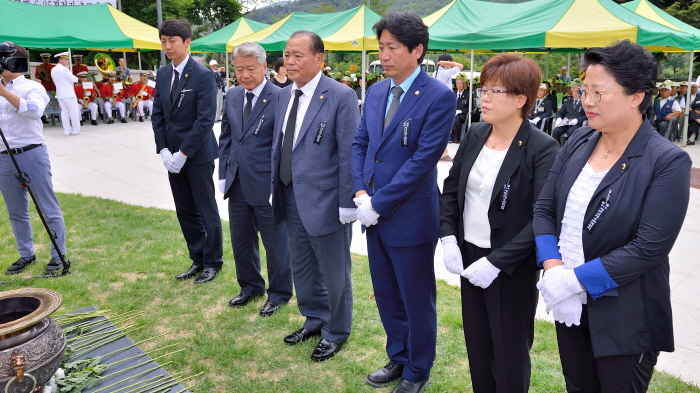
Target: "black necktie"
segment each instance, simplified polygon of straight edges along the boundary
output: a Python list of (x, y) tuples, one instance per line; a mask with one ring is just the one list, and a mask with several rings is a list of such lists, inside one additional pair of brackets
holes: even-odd
[(292, 177), (291, 164), (291, 160), (294, 137), (299, 100), (299, 98), (303, 93), (299, 88), (294, 91), (294, 97), (291, 109), (287, 121), (283, 142), (280, 164), (280, 179), (285, 186), (287, 186), (291, 183)]
[(174, 70), (175, 75), (172, 83), (171, 92), (171, 103), (175, 101), (175, 98), (179, 81), (179, 72), (176, 70)]
[(254, 93), (250, 92), (246, 92), (247, 103), (246, 104), (244, 108), (243, 115), (243, 125), (245, 126), (252, 110), (252, 101), (255, 96)]
[(400, 97), (403, 92), (403, 90), (400, 86), (396, 86), (392, 88), (392, 92), (393, 98), (385, 118), (384, 124), (384, 128), (386, 128), (393, 117), (398, 108), (400, 104)]

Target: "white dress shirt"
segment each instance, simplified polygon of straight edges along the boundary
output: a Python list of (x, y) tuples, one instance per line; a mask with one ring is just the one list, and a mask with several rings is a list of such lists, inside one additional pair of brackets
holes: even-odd
[(436, 72), (435, 77), (436, 79), (444, 84), (452, 91), (453, 86), (452, 85), (452, 81), (451, 77), (459, 73), (460, 69), (456, 66), (449, 69), (443, 68), (445, 67), (440, 66)]
[(681, 106), (678, 101), (676, 101), (673, 97), (669, 97), (666, 99), (661, 99), (659, 102), (659, 107), (662, 108), (665, 104), (667, 100), (671, 100), (672, 102), (672, 112), (676, 112), (681, 111)]
[[(20, 97), (20, 104), (17, 110), (5, 97), (0, 97), (0, 126), (11, 148), (18, 148), (33, 144), (44, 144), (43, 132), (43, 125), (41, 119), (45, 108), (50, 100), (44, 87), (39, 83), (24, 78), (24, 76), (20, 76), (7, 84), (6, 88), (13, 93)], [(4, 144), (0, 143), (0, 151), (6, 151)]]
[(258, 97), (259, 97), (267, 81), (266, 79), (263, 79), (263, 82), (261, 83), (251, 91), (245, 90), (244, 88), (244, 94), (243, 107), (244, 109), (247, 104), (247, 93), (251, 92), (255, 95), (252, 99), (252, 108), (256, 105)]
[[(188, 61), (190, 56), (189, 57), (189, 53), (185, 58), (179, 65), (175, 66), (173, 61), (172, 63), (171, 63), (174, 70), (176, 70), (179, 74), (179, 78), (181, 79), (184, 71), (185, 65), (186, 65)], [(171, 90), (172, 88), (172, 84), (174, 81), (175, 77), (175, 73), (174, 71), (171, 80)]]
[[(299, 98), (296, 121), (294, 136), (294, 144), (293, 148), (296, 147), (298, 135), (311, 99), (312, 99), (321, 77), (324, 77), (321, 70), (317, 75), (300, 89), (303, 93)], [(299, 89), (295, 81), (292, 86), (291, 94), (291, 98), (289, 101), (282, 127), (283, 135), (286, 129), (287, 122), (294, 99), (295, 91)]]
[(467, 183), (463, 215), (464, 229), (464, 240), (481, 248), (491, 248), (490, 237), (491, 231), (488, 213), (491, 196), (497, 190), (493, 190), (494, 184), (508, 150), (496, 151), (483, 146), (475, 162), (470, 171)]
[(51, 76), (56, 88), (56, 98), (60, 99), (67, 98), (76, 98), (74, 87), (74, 83), (78, 82), (78, 78), (66, 67), (59, 63), (51, 70)]

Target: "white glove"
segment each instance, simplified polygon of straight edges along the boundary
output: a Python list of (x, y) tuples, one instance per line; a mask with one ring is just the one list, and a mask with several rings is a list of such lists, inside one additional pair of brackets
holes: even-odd
[(148, 93), (146, 91), (142, 91), (140, 94), (143, 96), (148, 96)]
[(573, 125), (571, 126), (578, 124), (578, 119), (572, 119), (571, 121), (570, 119), (569, 125)]
[(353, 202), (354, 202), (357, 208), (359, 208), (363, 203), (371, 198), (367, 193), (360, 195), (359, 197), (353, 198)]
[(271, 193), (269, 197), (269, 201), (268, 201), (270, 206), (272, 206), (272, 196), (273, 198), (272, 194)]
[(339, 207), (339, 220), (341, 224), (348, 224), (353, 222), (357, 220), (357, 212), (356, 214), (357, 209), (355, 208), (347, 208)]
[(554, 128), (559, 127), (559, 125), (564, 121), (562, 120), (564, 119), (560, 118), (558, 119), (557, 119), (554, 125)]
[(462, 110), (456, 110), (456, 116), (462, 114)]
[(463, 259), (455, 236), (451, 235), (441, 238), (441, 240), (444, 250), (444, 264), (446, 269), (450, 272), (454, 274), (461, 274), (464, 269)]
[(220, 179), (218, 182), (219, 188), (222, 194), (225, 193), (225, 186), (226, 180), (224, 179)]
[(546, 304), (545, 312), (548, 312), (557, 304), (567, 299), (584, 291), (579, 282), (573, 270), (565, 268), (562, 264), (548, 270), (537, 284), (537, 287), (540, 291)]
[(485, 256), (470, 265), (462, 274), (466, 278), (474, 285), (486, 289), (500, 273), (500, 269), (491, 264)]
[(552, 311), (553, 317), (555, 321), (562, 323), (569, 327), (573, 325), (579, 326), (582, 312), (582, 305), (587, 296), (583, 292), (578, 295), (572, 296), (553, 306)]
[(92, 96), (92, 93), (89, 91), (88, 91), (84, 93), (86, 94), (84, 95), (91, 96)]
[(176, 173), (178, 172), (172, 164), (172, 160), (173, 156), (169, 149), (165, 148), (166, 149), (162, 149), (160, 153), (163, 161), (163, 163), (167, 170), (172, 173)]
[(533, 124), (534, 124), (540, 121), (540, 117), (537, 117), (531, 120), (532, 125)]
[[(371, 197), (367, 196), (361, 204), (357, 211), (357, 217), (362, 224), (366, 227), (377, 224), (378, 220), (380, 216), (373, 208), (371, 202)], [(359, 198), (354, 198), (354, 201), (357, 205)]]
[(174, 168), (177, 171), (174, 173), (179, 173), (182, 168), (187, 160), (187, 156), (186, 156), (180, 151), (177, 153), (173, 154), (172, 159), (172, 164)]

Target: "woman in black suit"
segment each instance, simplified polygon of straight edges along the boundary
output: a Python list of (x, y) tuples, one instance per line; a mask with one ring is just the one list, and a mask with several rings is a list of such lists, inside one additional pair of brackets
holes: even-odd
[(558, 149), (556, 141), (530, 124), (526, 119), (535, 101), (540, 78), (539, 68), (532, 60), (511, 54), (499, 54), (488, 61), (482, 69), (480, 94), (484, 122), (474, 123), (462, 140), (441, 194), (441, 238), (445, 251), (445, 266), (450, 272), (461, 275), (462, 315), (473, 389), (477, 393), (527, 393), (530, 380), (530, 365), (529, 350), (533, 342), (535, 313), (538, 297), (536, 286), (539, 274), (535, 259), (535, 245), (532, 225), (534, 204), (544, 184)]
[(657, 133), (643, 114), (650, 102), (657, 71), (653, 55), (637, 45), (623, 40), (608, 47), (591, 49), (585, 54), (586, 78), (579, 93), (591, 127), (580, 128), (559, 153), (535, 209), (534, 229), (536, 237), (538, 261), (546, 271), (538, 286), (549, 309), (554, 311), (560, 356), (568, 392), (646, 392), (659, 351), (673, 351), (668, 255), (680, 230), (688, 207), (690, 160), (688, 154)]

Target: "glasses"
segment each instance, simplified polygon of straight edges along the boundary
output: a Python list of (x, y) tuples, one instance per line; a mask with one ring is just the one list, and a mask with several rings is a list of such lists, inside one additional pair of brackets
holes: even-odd
[(578, 95), (580, 100), (583, 101), (586, 99), (586, 96), (589, 96), (590, 100), (594, 102), (594, 103), (598, 103), (601, 101), (601, 97), (606, 94), (618, 93), (622, 91), (606, 92), (590, 91), (583, 90), (582, 88), (578, 88), (574, 90), (576, 91)]
[(476, 90), (477, 92), (477, 97), (485, 97), (498, 96), (499, 93), (507, 93), (507, 90), (495, 89), (486, 89), (480, 88)]

